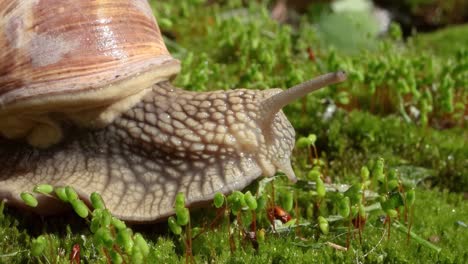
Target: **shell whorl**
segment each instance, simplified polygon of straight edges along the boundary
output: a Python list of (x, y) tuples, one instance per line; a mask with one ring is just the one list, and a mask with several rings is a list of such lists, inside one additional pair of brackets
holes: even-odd
[(0, 37), (0, 47), (2, 51), (0, 61), (0, 101), (4, 104), (34, 96), (59, 93), (70, 91), (74, 92), (93, 88), (106, 82), (112, 82), (131, 73), (126, 73), (132, 70), (136, 73), (153, 64), (163, 63), (172, 60), (165, 46), (157, 24), (145, 0), (129, 1), (71, 1), (67, 0), (51, 1), (22, 0), (10, 1), (5, 0), (0, 2), (0, 9), (3, 27)]

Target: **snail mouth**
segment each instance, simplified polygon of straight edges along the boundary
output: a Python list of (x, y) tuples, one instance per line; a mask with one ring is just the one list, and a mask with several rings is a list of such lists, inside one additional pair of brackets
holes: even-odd
[(257, 156), (256, 161), (262, 172), (262, 175), (268, 177), (272, 177), (279, 171), (285, 174), (290, 181), (294, 183), (297, 182), (297, 178), (291, 165), (291, 161), (288, 157), (284, 157), (272, 158), (261, 154)]
[(282, 159), (284, 160), (279, 160), (275, 162), (275, 165), (279, 171), (283, 172), (292, 183), (296, 183), (297, 182), (297, 178), (291, 165), (291, 163), (289, 159)]

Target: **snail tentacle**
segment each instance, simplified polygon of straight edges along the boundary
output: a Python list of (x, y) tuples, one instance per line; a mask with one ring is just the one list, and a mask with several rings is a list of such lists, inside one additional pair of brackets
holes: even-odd
[(342, 82), (347, 78), (345, 71), (338, 71), (336, 72), (328, 73), (317, 77), (311, 80), (304, 82), (272, 96), (268, 98), (261, 102), (260, 109), (260, 116), (263, 120), (264, 124), (271, 124), (275, 114), (279, 112), (283, 107), (313, 91), (323, 88), (330, 85)]

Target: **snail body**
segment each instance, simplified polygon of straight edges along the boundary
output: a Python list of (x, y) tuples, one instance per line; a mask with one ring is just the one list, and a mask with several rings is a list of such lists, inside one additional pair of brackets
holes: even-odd
[[(32, 189), (35, 184), (48, 183), (57, 186), (73, 186), (84, 200), (93, 192), (100, 192), (110, 211), (119, 218), (132, 221), (149, 221), (163, 218), (173, 214), (173, 203), (177, 193), (185, 192), (187, 205), (195, 205), (212, 199), (216, 192), (228, 193), (243, 188), (260, 176), (272, 176), (280, 169), (293, 181), (295, 177), (289, 161), (294, 144), (295, 131), (280, 109), (287, 103), (317, 88), (343, 80), (345, 76), (342, 72), (328, 74), (285, 91), (274, 89), (259, 91), (242, 89), (229, 91), (197, 92), (184, 91), (171, 85), (170, 81), (179, 70), (179, 62), (171, 57), (164, 44), (156, 21), (146, 0), (93, 1), (49, 0), (8, 1), (0, 0), (3, 28), (0, 37), (0, 47), (6, 51), (0, 59), (0, 162), (8, 165), (0, 167), (0, 198), (14, 205), (22, 206), (20, 193)], [(39, 206), (32, 209), (41, 214), (51, 214), (63, 209), (61, 203), (44, 196), (38, 196)]]

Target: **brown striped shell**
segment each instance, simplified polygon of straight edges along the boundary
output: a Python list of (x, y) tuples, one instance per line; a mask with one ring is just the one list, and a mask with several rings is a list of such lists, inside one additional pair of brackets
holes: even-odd
[(116, 115), (135, 104), (152, 84), (172, 77), (179, 72), (179, 62), (172, 58), (165, 46), (156, 21), (146, 0), (102, 0), (98, 1), (82, 0), (0, 0), (0, 134), (8, 138), (27, 138), (32, 145), (45, 147), (61, 139), (60, 120), (69, 119), (87, 126), (101, 126), (111, 122)]

